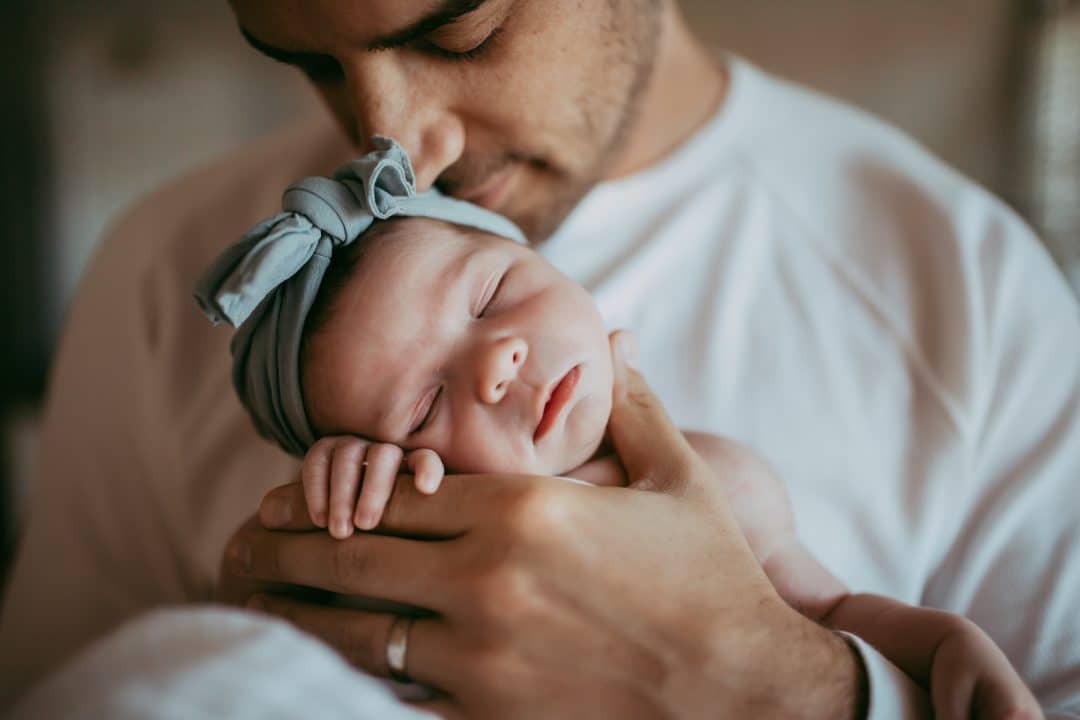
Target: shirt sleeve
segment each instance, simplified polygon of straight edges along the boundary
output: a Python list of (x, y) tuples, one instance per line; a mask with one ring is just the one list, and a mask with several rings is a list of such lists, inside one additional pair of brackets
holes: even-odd
[[(137, 213), (117, 227), (100, 248), (70, 309), (54, 360), (38, 441), (37, 462), (30, 480), (21, 539), (0, 621), (0, 700), (10, 699), (57, 662), (143, 608), (185, 598), (183, 571), (161, 519), (168, 514), (149, 479), (158, 451), (146, 404), (153, 395), (149, 343), (154, 295), (148, 291), (133, 242), (154, 232), (153, 219)], [(158, 462), (155, 473), (167, 476), (169, 463)]]
[(862, 639), (848, 632), (838, 632), (858, 652), (866, 673), (868, 688), (868, 708), (866, 720), (929, 720), (933, 718), (933, 712), (927, 693), (908, 676)]

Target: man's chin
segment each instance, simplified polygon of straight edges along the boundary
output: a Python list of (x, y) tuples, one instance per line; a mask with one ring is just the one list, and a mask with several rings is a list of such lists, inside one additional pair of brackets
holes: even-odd
[(571, 181), (565, 181), (531, 167), (523, 167), (514, 182), (513, 192), (508, 194), (497, 211), (514, 221), (523, 232), (531, 243), (540, 243), (554, 234), (584, 196), (591, 185), (582, 189), (575, 188)]

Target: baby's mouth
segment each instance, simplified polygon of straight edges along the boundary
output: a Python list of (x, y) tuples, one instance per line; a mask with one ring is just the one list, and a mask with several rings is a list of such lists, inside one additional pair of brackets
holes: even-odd
[(581, 377), (581, 365), (575, 365), (555, 383), (545, 402), (533, 439), (535, 443), (540, 441), (554, 426), (572, 399)]

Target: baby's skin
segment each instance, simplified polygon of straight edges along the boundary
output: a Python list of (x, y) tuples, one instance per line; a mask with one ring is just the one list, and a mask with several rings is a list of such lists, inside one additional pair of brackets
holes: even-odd
[[(617, 459), (604, 451), (603, 440), (611, 407), (612, 371), (607, 331), (593, 300), (583, 288), (553, 268), (536, 252), (500, 238), (430, 220), (409, 219), (381, 224), (325, 299), (321, 296), (302, 355), (302, 382), (308, 415), (321, 438), (308, 451), (301, 474), (311, 520), (339, 539), (376, 527), (400, 473), (426, 494), (436, 493), (445, 472), (562, 475), (595, 485), (626, 485), (626, 477)], [(937, 718), (1043, 717), (1034, 698), (1001, 651), (983, 631), (962, 616), (907, 605), (883, 596), (850, 593), (800, 542), (786, 489), (767, 468), (749, 475), (766, 481), (735, 485), (720, 470), (730, 458), (731, 440), (687, 431), (688, 443), (712, 466), (749, 545), (781, 597), (800, 612), (833, 629), (847, 631), (867, 641), (930, 692)]]

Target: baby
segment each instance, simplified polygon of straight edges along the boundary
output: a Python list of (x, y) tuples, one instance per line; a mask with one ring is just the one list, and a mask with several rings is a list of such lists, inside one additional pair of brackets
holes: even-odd
[[(301, 476), (311, 520), (338, 538), (376, 527), (403, 465), (421, 492), (436, 493), (444, 472), (562, 475), (597, 485), (625, 485), (623, 469), (603, 445), (612, 404), (613, 370), (606, 328), (590, 294), (527, 247), (519, 231), (503, 217), (432, 193), (417, 194), (407, 156), (391, 139), (374, 138), (377, 151), (340, 169), (333, 178), (308, 178), (285, 191), (285, 212), (257, 226), (217, 260), (200, 281), (195, 295), (210, 319), (239, 327), (232, 344), (234, 385), (260, 432), (295, 455), (306, 454)], [(990, 638), (964, 618), (871, 595), (851, 595), (798, 541), (786, 491), (767, 471), (759, 483), (734, 486), (720, 470), (715, 474), (755, 555), (783, 600), (816, 621), (861, 637), (930, 690), (940, 717), (1041, 716), (1035, 700)], [(690, 445), (716, 468), (727, 446), (720, 438), (688, 432)]]
[[(620, 464), (602, 449), (611, 401), (613, 375), (607, 332), (590, 295), (528, 248), (491, 235), (425, 219), (405, 219), (378, 225), (332, 269), (309, 318), (301, 353), (303, 396), (319, 439), (306, 455), (301, 476), (312, 521), (339, 539), (376, 526), (403, 463), (421, 492), (435, 493), (445, 471), (565, 475), (595, 484), (626, 484)], [(882, 596), (851, 595), (798, 541), (786, 492), (777, 480), (731, 488), (718, 472), (735, 515), (759, 561), (784, 601), (814, 619), (867, 640), (932, 692), (938, 718), (990, 717), (1019, 706), (1039, 717), (1038, 705), (1001, 652), (979, 628), (957, 615), (905, 605)], [(708, 461), (719, 463), (723, 442), (706, 434), (686, 433), (690, 444)]]

